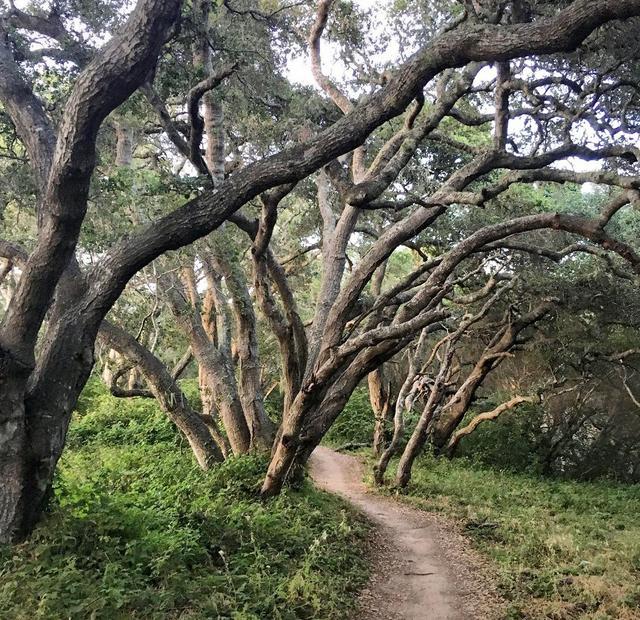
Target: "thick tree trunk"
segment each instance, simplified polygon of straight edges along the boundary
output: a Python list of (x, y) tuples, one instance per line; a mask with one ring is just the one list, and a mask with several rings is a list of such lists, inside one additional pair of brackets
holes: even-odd
[(279, 438), (276, 442), (267, 474), (262, 487), (261, 494), (266, 497), (279, 493), (288, 476), (297, 476), (303, 469), (310, 455), (343, 410), (353, 392), (366, 375), (406, 346), (406, 341), (391, 343), (386, 342), (362, 352), (354, 357), (344, 368), (338, 369), (325, 381), (307, 383), (303, 386), (281, 425)]
[(299, 440), (297, 437), (297, 429), (293, 426), (282, 427), (278, 432), (278, 438), (274, 445), (274, 448), (268, 469), (260, 491), (262, 498), (267, 498), (275, 496), (281, 492), (294, 461), (299, 447)]
[(251, 436), (235, 386), (235, 378), (228, 360), (219, 356), (211, 346), (203, 347), (192, 342), (195, 357), (202, 370), (207, 398), (212, 398), (219, 413), (233, 453), (237, 455), (247, 453), (251, 448)]
[[(44, 352), (33, 375), (35, 350), (42, 326), (56, 289), (72, 261), (81, 225), (86, 213), (89, 185), (95, 162), (95, 143), (102, 121), (134, 92), (155, 65), (159, 52), (178, 16), (181, 6), (180, 0), (140, 0), (121, 31), (104, 45), (78, 77), (68, 98), (56, 133), (41, 104), (22, 77), (4, 42), (0, 47), (0, 95), (27, 147), (40, 192), (38, 208), (38, 242), (26, 260), (18, 283), (0, 327), (0, 461), (2, 481), (0, 493), (0, 540), (9, 541), (28, 533), (38, 518), (64, 444), (70, 413), (93, 365), (93, 347), (98, 326), (59, 345), (61, 349), (75, 348), (74, 355), (56, 357), (51, 378), (42, 370), (51, 363), (50, 350), (58, 348), (49, 341), (43, 345)], [(92, 352), (85, 356), (85, 344), (88, 340)], [(42, 399), (50, 391), (60, 398)], [(74, 322), (75, 316), (69, 315), (68, 322)]]
[(29, 500), (26, 465), (28, 442), (26, 433), (24, 395), (27, 373), (25, 369), (6, 359), (1, 360), (3, 375), (7, 378), (0, 387), (0, 545), (19, 538), (24, 531), (26, 514), (30, 512), (28, 504)]

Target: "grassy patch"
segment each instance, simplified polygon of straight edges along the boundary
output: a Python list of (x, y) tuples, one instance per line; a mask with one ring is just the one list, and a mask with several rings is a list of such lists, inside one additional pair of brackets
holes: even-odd
[(56, 500), (45, 520), (26, 544), (0, 549), (0, 617), (4, 620), (44, 618), (164, 619), (169, 618), (291, 619), (306, 618), (344, 618), (367, 574), (361, 553), (365, 528), (338, 500), (307, 486), (300, 492), (288, 492), (268, 504), (260, 502), (255, 494), (267, 463), (257, 456), (233, 459), (206, 474), (196, 468), (186, 447), (150, 401), (116, 401), (101, 393), (80, 407), (81, 413), (72, 426), (69, 451), (64, 455), (56, 483)]
[(498, 567), (501, 591), (510, 603), (509, 618), (567, 620), (577, 618), (596, 620), (640, 618), (640, 487), (605, 482), (585, 483), (549, 480), (534, 476), (504, 472), (472, 465), (461, 458), (451, 462), (424, 455), (414, 466), (413, 480), (404, 499), (424, 509), (441, 512), (459, 519), (471, 539)]

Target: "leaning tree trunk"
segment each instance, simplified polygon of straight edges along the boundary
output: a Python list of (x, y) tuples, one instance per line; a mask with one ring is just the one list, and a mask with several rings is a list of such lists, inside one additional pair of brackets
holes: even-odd
[(395, 406), (393, 425), (393, 434), (389, 444), (380, 455), (378, 460), (373, 469), (374, 481), (376, 485), (383, 485), (386, 472), (390, 461), (399, 449), (404, 433), (404, 413), (411, 408), (407, 406), (406, 402), (410, 395), (414, 377), (410, 376), (404, 382), (397, 399)]
[(462, 439), (467, 436), (473, 433), (479, 426), (488, 421), (496, 419), (505, 412), (517, 407), (523, 403), (534, 403), (539, 402), (537, 398), (531, 397), (515, 396), (507, 402), (501, 404), (492, 410), (478, 414), (464, 427), (459, 429), (453, 433), (446, 447), (446, 454), (448, 458), (452, 458), (455, 454)]
[[(137, 89), (155, 66), (159, 53), (176, 21), (181, 7), (181, 0), (139, 0), (122, 30), (100, 49), (77, 78), (56, 129), (24, 76), (4, 38), (0, 45), (0, 96), (5, 110), (11, 117), (26, 148), (39, 192), (38, 211), (38, 241), (25, 263), (14, 294), (0, 326), (0, 404), (0, 541), (13, 540), (26, 534), (33, 526), (40, 513), (64, 444), (70, 412), (93, 364), (93, 345), (97, 329), (88, 335), (91, 340), (91, 354), (82, 356), (78, 382), (70, 385), (63, 381), (61, 402), (36, 400), (32, 408), (28, 401), (42, 379), (40, 358), (35, 364), (36, 345), (56, 288), (72, 260), (87, 207), (90, 180), (95, 166), (97, 133), (104, 119)], [(74, 366), (79, 360), (69, 357), (57, 359), (58, 366)], [(78, 336), (82, 352), (86, 337)]]
[(384, 485), (384, 479), (388, 465), (399, 449), (404, 436), (405, 426), (405, 413), (412, 410), (414, 401), (417, 395), (417, 391), (414, 386), (426, 355), (429, 330), (424, 328), (421, 333), (412, 356), (409, 353), (409, 365), (407, 375), (400, 389), (395, 405), (393, 423), (393, 433), (390, 443), (381, 454), (373, 469), (374, 481), (376, 485)]
[[(191, 349), (200, 370), (201, 383), (205, 386), (204, 400), (208, 402), (218, 410), (230, 444), (234, 454), (243, 454), (249, 451), (251, 446), (251, 437), (237, 391), (234, 371), (230, 357), (226, 351), (218, 350), (205, 330), (202, 319), (195, 302), (197, 292), (193, 285), (194, 278), (191, 268), (185, 268), (183, 272), (186, 288), (186, 293), (178, 280), (166, 276), (160, 279), (158, 284), (162, 287), (178, 324), (188, 337)], [(192, 303), (187, 303), (184, 299), (190, 299)]]
[(557, 299), (549, 299), (544, 301), (530, 312), (514, 320), (510, 319), (496, 334), (487, 346), (465, 380), (443, 408), (438, 418), (434, 420), (431, 431), (431, 441), (437, 453), (444, 450), (455, 430), (459, 426), (472, 403), (477, 391), (489, 374), (507, 357), (512, 356), (511, 351), (516, 345), (520, 336), (525, 329), (539, 321), (551, 311)]
[(213, 464), (223, 460), (223, 455), (207, 425), (199, 415), (191, 408), (186, 397), (160, 360), (125, 331), (105, 321), (102, 326), (99, 335), (100, 339), (124, 356), (139, 368), (146, 378), (150, 391), (167, 415), (186, 438), (200, 467), (206, 470)]
[(450, 372), (452, 359), (456, 349), (448, 343), (446, 351), (443, 356), (439, 371), (430, 390), (429, 396), (416, 427), (407, 444), (399, 461), (396, 476), (396, 485), (401, 488), (405, 487), (410, 480), (413, 463), (424, 447), (431, 423), (444, 395)]

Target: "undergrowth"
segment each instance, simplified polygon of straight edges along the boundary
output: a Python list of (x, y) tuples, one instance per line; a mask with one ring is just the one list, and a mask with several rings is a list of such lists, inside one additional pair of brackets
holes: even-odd
[(0, 549), (0, 616), (3, 620), (50, 619), (209, 618), (254, 619), (344, 618), (367, 574), (362, 553), (365, 527), (336, 499), (306, 486), (300, 491), (290, 491), (265, 504), (255, 495), (267, 463), (255, 455), (233, 459), (205, 474), (198, 469), (179, 436), (150, 400), (117, 401), (90, 385), (70, 430), (69, 448), (63, 457), (55, 485), (55, 498), (47, 516), (27, 543)]
[(323, 439), (323, 444), (338, 447), (349, 443), (358, 444), (366, 444), (371, 442), (375, 423), (369, 400), (369, 395), (366, 387), (360, 387), (356, 389), (340, 414)]

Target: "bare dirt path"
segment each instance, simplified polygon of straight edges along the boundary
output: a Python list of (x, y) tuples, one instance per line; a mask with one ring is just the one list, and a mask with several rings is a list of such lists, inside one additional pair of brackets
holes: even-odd
[(359, 620), (448, 620), (487, 619), (500, 617), (501, 602), (490, 579), (485, 577), (486, 567), (481, 559), (468, 549), (469, 545), (452, 524), (437, 516), (404, 505), (390, 498), (369, 492), (362, 482), (363, 466), (357, 458), (319, 446), (311, 457), (311, 474), (317, 486), (345, 498), (377, 526), (372, 543), (372, 579), (360, 598)]

